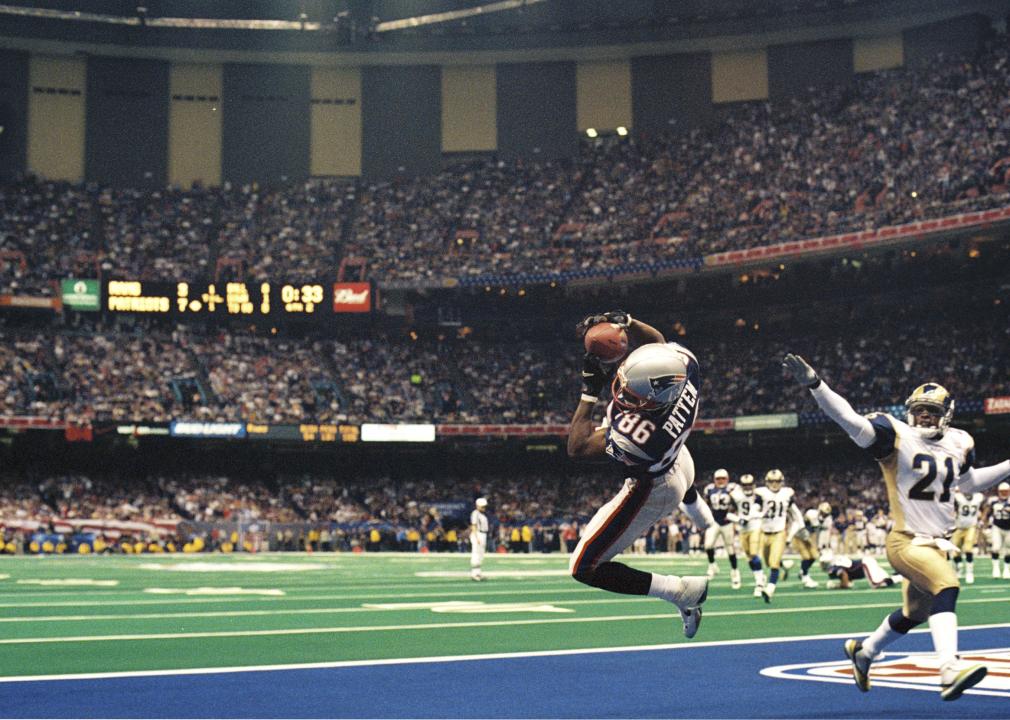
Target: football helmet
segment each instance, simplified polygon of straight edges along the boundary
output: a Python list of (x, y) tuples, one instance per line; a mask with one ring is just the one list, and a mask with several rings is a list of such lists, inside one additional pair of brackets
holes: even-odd
[(1002, 499), (1006, 499), (1010, 498), (1010, 483), (1006, 482), (1001, 482), (997, 488), (997, 492), (998, 496)]
[(717, 469), (714, 473), (713, 480), (716, 487), (724, 488), (728, 485), (729, 479), (729, 474), (727, 470), (723, 469)]
[(831, 506), (828, 502), (824, 501), (819, 504), (817, 509), (820, 515), (824, 517), (828, 516), (832, 514), (832, 510)]
[(659, 412), (671, 408), (680, 397), (687, 382), (689, 363), (694, 360), (686, 353), (668, 344), (652, 343), (641, 346), (633, 351), (618, 368), (612, 384), (612, 394), (615, 405), (623, 411), (638, 412)]
[[(938, 439), (945, 433), (952, 419), (955, 405), (954, 399), (944, 387), (936, 383), (926, 383), (917, 387), (905, 401), (906, 413), (906, 421), (909, 426), (916, 428), (923, 437), (931, 439)], [(924, 409), (934, 422), (929, 424), (919, 424), (920, 414)]]
[(750, 474), (745, 474), (740, 476), (739, 483), (744, 493), (749, 495), (754, 493), (754, 476)]
[(487, 507), (488, 503), (487, 499), (483, 497), (480, 497), (475, 500), (475, 504), (478, 509), (481, 509)]
[(773, 491), (777, 491), (782, 487), (784, 480), (784, 475), (780, 469), (772, 469), (767, 472), (765, 478), (765, 485)]

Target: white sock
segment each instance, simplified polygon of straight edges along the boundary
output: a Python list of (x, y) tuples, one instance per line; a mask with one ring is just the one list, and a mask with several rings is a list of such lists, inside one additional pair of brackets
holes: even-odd
[(766, 581), (765, 576), (763, 570), (758, 570), (753, 572), (755, 581), (755, 585), (756, 584), (760, 586), (764, 585)]
[(884, 648), (903, 636), (903, 634), (896, 631), (891, 627), (888, 615), (883, 621), (879, 627), (867, 638), (862, 642), (863, 648), (863, 652), (871, 659), (876, 658)]
[(660, 598), (670, 602), (675, 602), (675, 598), (679, 597), (683, 593), (684, 583), (680, 577), (671, 575), (664, 575), (657, 573), (653, 573), (648, 595), (654, 597)]
[(957, 615), (953, 612), (942, 612), (931, 615), (928, 622), (935, 650), (941, 667), (956, 660), (958, 643), (957, 636)]

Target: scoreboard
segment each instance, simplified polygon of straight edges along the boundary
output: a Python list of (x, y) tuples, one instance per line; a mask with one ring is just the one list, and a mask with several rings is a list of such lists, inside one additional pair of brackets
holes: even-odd
[(109, 313), (168, 315), (175, 317), (261, 317), (275, 319), (286, 317), (309, 317), (339, 313), (358, 313), (372, 311), (372, 289), (369, 283), (334, 283), (330, 282), (286, 283), (231, 281), (205, 282), (160, 282), (132, 280), (109, 280), (103, 284), (102, 308)]

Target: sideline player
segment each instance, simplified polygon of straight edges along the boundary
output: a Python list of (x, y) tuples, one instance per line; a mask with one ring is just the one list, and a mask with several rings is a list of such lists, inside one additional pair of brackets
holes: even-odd
[(484, 513), (488, 503), (484, 497), (478, 497), (475, 502), (475, 509), (471, 512), (470, 521), (470, 542), (471, 546), (470, 573), (472, 581), (480, 581), (484, 579), (482, 572), (482, 564), (486, 549), (489, 525), (487, 517)]
[(962, 577), (961, 566), (962, 556), (965, 562), (964, 576), (966, 584), (973, 584), (975, 580), (974, 575), (974, 554), (977, 536), (977, 528), (979, 520), (979, 513), (984, 501), (984, 495), (980, 493), (964, 494), (956, 487), (954, 502), (955, 517), (955, 528), (951, 541), (956, 548), (953, 554), (953, 560), (958, 578)]
[(754, 579), (754, 597), (761, 597), (761, 591), (765, 584), (765, 577), (760, 555), (761, 551), (761, 519), (760, 500), (755, 494), (754, 476), (750, 474), (745, 474), (740, 477), (739, 485), (732, 495), (737, 510), (736, 519), (739, 525), (741, 552), (749, 559), (749, 563)]
[(768, 570), (768, 578), (761, 591), (761, 596), (766, 603), (770, 602), (776, 590), (785, 547), (792, 538), (790, 534), (787, 538), (787, 527), (791, 518), (797, 529), (803, 525), (803, 518), (795, 502), (795, 492), (792, 488), (784, 487), (784, 474), (778, 468), (767, 471), (765, 478), (765, 486), (756, 489), (755, 493), (761, 504), (761, 537), (760, 541), (761, 557)]
[[(663, 336), (651, 326), (635, 321), (628, 326), (629, 340), (639, 345), (616, 370), (612, 385), (612, 395), (602, 427), (595, 427), (591, 414), (607, 380), (607, 371), (592, 354), (584, 357), (582, 394), (571, 423), (567, 448), (569, 456), (577, 460), (594, 460), (609, 456), (621, 469), (624, 487), (592, 517), (569, 562), (570, 573), (579, 582), (615, 593), (654, 596), (675, 604), (680, 611), (686, 637), (692, 638), (698, 630), (709, 581), (707, 577), (682, 577), (645, 572), (612, 560), (657, 521), (682, 503), (696, 525), (703, 530), (713, 523), (711, 512), (694, 487), (694, 462), (684, 445), (699, 411), (700, 370), (695, 356), (680, 344), (663, 342)], [(653, 342), (643, 338), (644, 332), (655, 338)]]
[(845, 654), (850, 658), (857, 687), (864, 692), (870, 689), (869, 667), (883, 649), (923, 622), (928, 622), (940, 667), (941, 699), (953, 701), (984, 678), (988, 670), (982, 665), (961, 665), (957, 655), (957, 619), (955, 608), (960, 585), (945, 553), (952, 545), (944, 538), (954, 522), (952, 486), (956, 484), (966, 493), (982, 491), (1010, 475), (1010, 460), (986, 468), (974, 468), (974, 441), (967, 432), (949, 428), (955, 403), (945, 388), (933, 382), (916, 387), (906, 401), (906, 422), (884, 414), (859, 415), (843, 397), (833, 392), (801, 357), (788, 353), (782, 365), (797, 382), (807, 388), (821, 409), (848, 434), (859, 447), (869, 450), (881, 466), (894, 524), (886, 539), (887, 558), (894, 570), (903, 576), (903, 607), (891, 613), (871, 635), (861, 642), (852, 638), (844, 643)]
[[(1010, 483), (1002, 482), (998, 486), (996, 496), (989, 498), (984, 507), (985, 517), (992, 522), (989, 532), (990, 550), (992, 561), (992, 578), (1010, 579)], [(1001, 550), (1004, 556), (1003, 571), (1000, 575), (999, 557)]]
[(730, 576), (732, 589), (740, 589), (741, 583), (735, 546), (735, 530), (730, 510), (734, 503), (733, 496), (737, 486), (729, 481), (729, 472), (724, 469), (717, 469), (713, 475), (713, 481), (704, 488), (702, 495), (712, 512), (714, 523), (705, 530), (704, 547), (709, 561), (708, 576), (713, 577), (719, 572), (718, 565), (715, 561), (716, 542), (721, 538), (731, 566)]

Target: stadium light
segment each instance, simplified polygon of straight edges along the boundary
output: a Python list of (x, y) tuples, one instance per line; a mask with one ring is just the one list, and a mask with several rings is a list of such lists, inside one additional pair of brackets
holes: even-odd
[(627, 136), (628, 132), (627, 128), (623, 126), (618, 126), (616, 129), (617, 134), (622, 137)]
[(598, 134), (595, 128), (587, 128), (586, 133), (589, 138), (595, 138), (599, 135)]

